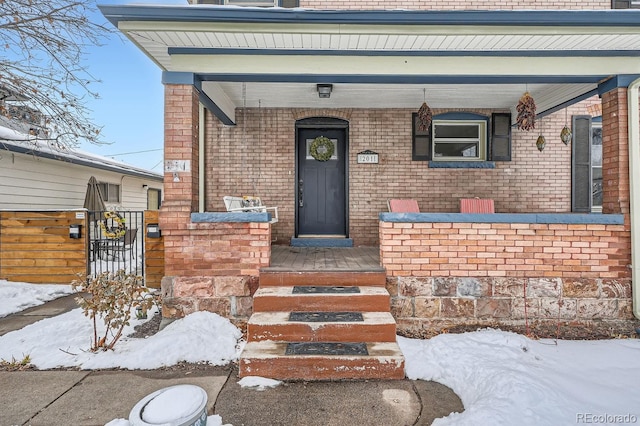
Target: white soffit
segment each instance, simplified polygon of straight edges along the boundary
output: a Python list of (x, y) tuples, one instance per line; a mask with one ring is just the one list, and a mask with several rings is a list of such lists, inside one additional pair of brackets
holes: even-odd
[[(380, 108), (418, 108), (425, 99), (431, 108), (459, 108), (463, 105), (468, 108), (511, 109), (526, 90), (533, 93), (539, 113), (596, 89), (596, 84), (512, 84), (496, 85), (492, 84), (478, 85), (437, 84), (431, 85), (403, 84), (334, 84), (330, 99), (319, 99), (315, 83), (240, 83), (222, 82), (216, 84), (237, 107), (259, 107), (272, 108), (277, 107), (292, 108), (370, 108), (376, 105)], [(214, 102), (218, 103), (217, 92), (207, 89), (212, 82), (203, 82), (203, 90)]]

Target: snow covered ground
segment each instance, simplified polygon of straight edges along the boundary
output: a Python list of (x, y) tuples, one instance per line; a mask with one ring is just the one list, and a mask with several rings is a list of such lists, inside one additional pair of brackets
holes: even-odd
[[(533, 340), (517, 334), (487, 329), (463, 334), (443, 334), (427, 340), (397, 338), (406, 359), (406, 372), (409, 379), (436, 381), (450, 387), (462, 400), (466, 410), (435, 421), (435, 425), (552, 425), (579, 424), (640, 424), (640, 339), (593, 341), (571, 341)], [(63, 366), (77, 366), (83, 369), (122, 367), (127, 369), (152, 368), (174, 364), (180, 361), (201, 362), (222, 365), (236, 360), (243, 346), (240, 332), (227, 320), (211, 313), (199, 312), (174, 322), (158, 333), (146, 339), (123, 338), (112, 352), (88, 353), (91, 323), (78, 309), (59, 316), (41, 321), (0, 337), (0, 359), (20, 359), (29, 354), (34, 365), (41, 369)], [(259, 388), (278, 385), (271, 381), (258, 378), (244, 381), (243, 385)], [(8, 311), (9, 299), (0, 296), (0, 312)], [(222, 418), (210, 415), (208, 425), (222, 425)], [(116, 418), (109, 426), (128, 426), (128, 421)], [(133, 318), (129, 332), (141, 321)], [(44, 287), (37, 285), (35, 290), (28, 286), (24, 290), (31, 292)], [(42, 299), (43, 295), (31, 295), (35, 299)], [(0, 292), (7, 282), (0, 282)]]
[(70, 285), (34, 284), (15, 282), (9, 282), (5, 280), (0, 280), (0, 318), (46, 302), (68, 294), (74, 293)]

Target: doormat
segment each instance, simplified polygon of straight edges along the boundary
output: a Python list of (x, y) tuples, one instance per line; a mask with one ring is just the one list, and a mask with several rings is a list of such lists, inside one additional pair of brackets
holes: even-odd
[(364, 321), (362, 313), (358, 312), (290, 312), (289, 321), (314, 322), (360, 322)]
[(359, 287), (351, 286), (293, 286), (293, 294), (343, 294), (360, 293)]
[(288, 343), (285, 355), (368, 355), (366, 343), (352, 343), (330, 342), (303, 342), (301, 343)]

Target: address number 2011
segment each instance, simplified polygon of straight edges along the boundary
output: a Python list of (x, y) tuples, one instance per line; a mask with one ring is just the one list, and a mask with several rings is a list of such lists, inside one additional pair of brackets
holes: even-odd
[(360, 164), (377, 164), (379, 161), (378, 154), (358, 154), (358, 157), (357, 162)]

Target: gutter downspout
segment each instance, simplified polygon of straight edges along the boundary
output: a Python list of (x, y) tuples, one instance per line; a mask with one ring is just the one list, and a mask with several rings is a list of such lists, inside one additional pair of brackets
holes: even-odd
[(205, 140), (204, 136), (205, 132), (205, 108), (203, 104), (199, 102), (198, 145), (199, 152), (198, 156), (199, 164), (199, 184), (198, 188), (199, 200), (199, 204), (198, 208), (199, 213), (205, 212), (205, 146)]
[(639, 97), (640, 77), (629, 84), (627, 93), (628, 107), (629, 180), (630, 188), (630, 214), (631, 236), (631, 255), (632, 287), (633, 313), (636, 318), (640, 320), (640, 239), (638, 235), (640, 223), (640, 185), (640, 116)]

